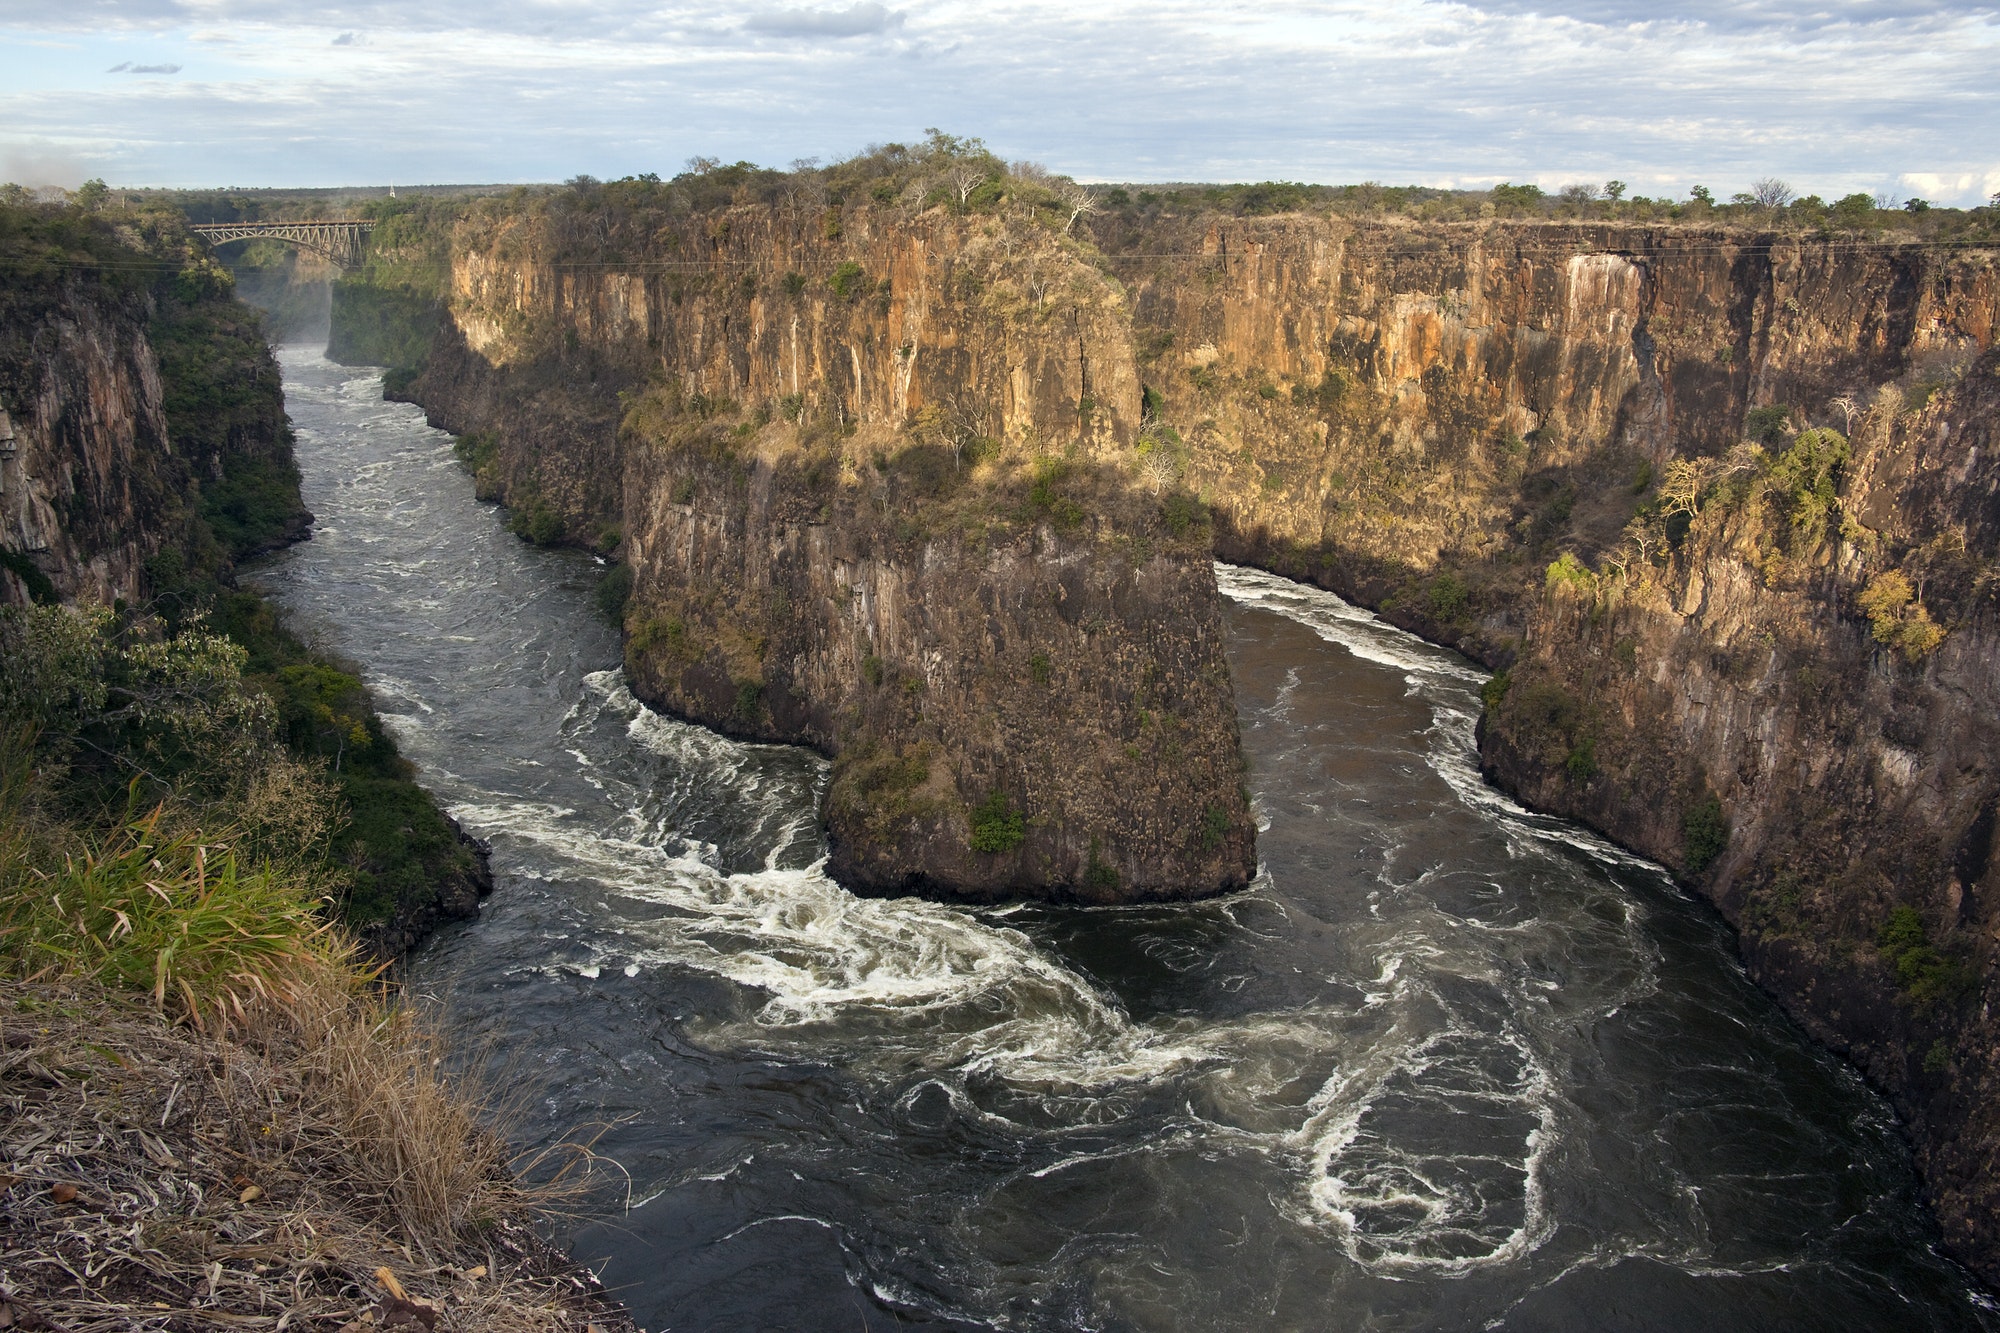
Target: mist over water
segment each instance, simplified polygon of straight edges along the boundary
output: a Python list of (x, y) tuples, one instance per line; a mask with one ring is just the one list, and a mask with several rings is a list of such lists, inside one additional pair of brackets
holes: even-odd
[(380, 402), (380, 379), (290, 347), (282, 357), (316, 537), (255, 572), (311, 633), (359, 662), (420, 777), (493, 852), (498, 887), (479, 922), (442, 933), (414, 960), (413, 977), (531, 1093), (524, 1139), (613, 1121), (601, 1145), (632, 1174), (633, 1208), (580, 1227), (574, 1240), (650, 1328), (1367, 1329), (2000, 1329), (2000, 1319), (1958, 1269), (1938, 1257), (1891, 1114), (1844, 1065), (1810, 1045), (1741, 974), (1726, 929), (1651, 866), (1574, 826), (1523, 811), (1480, 782), (1471, 742), (1483, 672), (1323, 593), (1253, 571), (1219, 567), (1264, 869), (1247, 893), (1191, 906), (975, 909), (851, 896), (826, 876), (816, 812), (827, 766), (805, 750), (740, 744), (647, 711), (624, 686), (615, 634), (589, 614), (593, 559), (516, 542), (414, 407)]

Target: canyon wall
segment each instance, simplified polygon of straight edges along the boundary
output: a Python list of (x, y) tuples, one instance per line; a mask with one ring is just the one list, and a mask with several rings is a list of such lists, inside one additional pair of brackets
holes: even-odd
[[(1224, 886), (1250, 853), (1236, 798), (1210, 583), (1192, 546), (1325, 585), (1496, 668), (1480, 744), (1492, 780), (1665, 862), (1739, 927), (1750, 972), (1897, 1101), (1954, 1253), (2000, 1278), (1991, 984), (1995, 955), (1993, 334), (2000, 282), (1990, 253), (1689, 227), (1491, 223), (1454, 225), (1122, 211), (1095, 220), (1095, 245), (1074, 245), (1020, 214), (983, 217), (854, 205), (801, 215), (746, 204), (631, 222), (557, 206), (469, 213), (455, 224), (435, 303), (448, 313), (415, 393), (453, 429), (495, 431), (472, 449), (486, 492), (546, 513), (552, 534), (627, 551), (635, 579), (627, 668), (650, 700), (741, 734), (807, 741), (840, 757), (828, 811), (841, 873), (862, 887), (1144, 889)], [(993, 794), (1028, 804), (1020, 867), (971, 851), (974, 811)], [(1131, 784), (1200, 756), (1181, 791)], [(1113, 813), (1042, 826), (1051, 806)]]
[[(617, 552), (630, 574), (625, 667), (641, 699), (737, 736), (811, 744), (836, 760), (825, 813), (835, 875), (855, 889), (987, 899), (1028, 895), (1097, 902), (1199, 896), (1245, 885), (1256, 865), (1204, 509), (1190, 494), (1135, 486), (1127, 464), (1142, 408), (1122, 292), (1079, 249), (1032, 225), (858, 208), (800, 215), (752, 207), (683, 216), (606, 238), (560, 208), (539, 214), (487, 210), (456, 223), (439, 296), (443, 319), (409, 395), (462, 437), (482, 495), (507, 501), (522, 532)], [(613, 248), (618, 260), (577, 259), (576, 231)]]
[(1992, 1154), (2000, 1139), (1991, 985), (2000, 951), (2000, 875), (1993, 866), (2000, 686), (1996, 615), (1995, 319), (2000, 283), (1992, 255), (1709, 231), (1569, 226), (1424, 228), (1276, 217), (1105, 230), (1106, 247), (1132, 295), (1142, 378), (1216, 515), (1221, 554), (1327, 585), (1499, 669), (1480, 736), (1487, 776), (1534, 806), (1580, 819), (1675, 869), (1740, 928), (1747, 967), (1817, 1036), (1851, 1056), (1906, 1115), (1949, 1245), (1990, 1279), (2000, 1276), (2000, 1226)]
[[(445, 921), (473, 917), (492, 882), (476, 845), (417, 788), (352, 668), (307, 647), (235, 573), (236, 562), (305, 538), (313, 516), (303, 506), (279, 371), (257, 314), (235, 298), (229, 276), (170, 215), (0, 205), (0, 247), (8, 278), (0, 284), (0, 613), (13, 615), (37, 602), (114, 607), (105, 645), (154, 644), (189, 629), (224, 633), (244, 651), (237, 670), (248, 694), (263, 698), (258, 757), (284, 747), (331, 789), (337, 825), (325, 834), (326, 890), (366, 949), (380, 958), (397, 955)], [(85, 746), (33, 751), (62, 817), (117, 818), (128, 800), (169, 803), (177, 814), (241, 830), (246, 792), (174, 771), (172, 747), (134, 763), (121, 747), (143, 744), (144, 721), (97, 725)], [(107, 696), (113, 705), (130, 705), (120, 681)]]

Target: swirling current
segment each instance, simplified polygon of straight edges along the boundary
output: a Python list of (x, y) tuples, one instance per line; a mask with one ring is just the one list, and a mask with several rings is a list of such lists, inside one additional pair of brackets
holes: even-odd
[(252, 572), (312, 636), (357, 662), (423, 783), (491, 848), (498, 886), (480, 921), (442, 931), (412, 960), (411, 978), (519, 1092), (512, 1133), (528, 1148), (594, 1122), (632, 1187), (568, 1238), (652, 1329), (2000, 1329), (2000, 1309), (1938, 1252), (1893, 1115), (1850, 1069), (1806, 1040), (1736, 964), (1728, 930), (1655, 868), (1575, 826), (1524, 811), (1480, 781), (1472, 742), (1483, 672), (1323, 592), (1250, 570), (1218, 565), (1264, 865), (1248, 892), (1192, 906), (979, 909), (851, 896), (826, 876), (816, 812), (827, 766), (805, 750), (741, 744), (648, 711), (625, 688), (616, 635), (592, 614), (593, 559), (517, 542), (413, 407), (382, 402), (380, 378), (294, 346), (281, 353), (315, 536)]

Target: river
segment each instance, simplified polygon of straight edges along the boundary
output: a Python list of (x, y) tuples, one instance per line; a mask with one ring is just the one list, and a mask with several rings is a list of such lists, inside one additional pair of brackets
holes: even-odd
[(478, 922), (442, 931), (412, 962), (412, 977), (513, 1091), (512, 1133), (528, 1147), (597, 1123), (632, 1192), (579, 1222), (571, 1241), (652, 1329), (2000, 1329), (2000, 1311), (1936, 1246), (1892, 1112), (1844, 1064), (1814, 1046), (1744, 976), (1725, 926), (1657, 870), (1575, 826), (1525, 812), (1480, 782), (1472, 743), (1482, 672), (1324, 593), (1250, 570), (1218, 567), (1264, 865), (1248, 892), (1192, 906), (980, 909), (854, 897), (824, 876), (816, 814), (827, 766), (805, 750), (741, 744), (645, 710), (622, 684), (616, 635), (590, 611), (594, 559), (517, 542), (414, 407), (381, 402), (379, 377), (292, 346), (281, 354), (315, 537), (253, 571), (312, 637), (357, 661), (421, 780), (492, 850), (497, 889)]

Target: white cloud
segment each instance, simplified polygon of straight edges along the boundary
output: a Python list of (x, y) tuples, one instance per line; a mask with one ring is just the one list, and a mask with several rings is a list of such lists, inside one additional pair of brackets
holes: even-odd
[[(1726, 195), (1767, 174), (1828, 197), (1854, 190), (1919, 190), (1944, 203), (1982, 199), (2000, 124), (1990, 73), (2000, 62), (2000, 20), (1993, 7), (1917, 0), (1761, 0), (1643, 8), (1634, 0), (1073, 0), (1013, 0), (1002, 7), (955, 0), (745, 10), (711, 1), (340, 3), (309, 7), (281, 0), (16, 0), (0, 23), (3, 46), (58, 37), (81, 44), (74, 69), (54, 62), (0, 88), (0, 144), (62, 145), (114, 180), (138, 183), (538, 180), (672, 170), (694, 153), (775, 163), (918, 134), (925, 124), (985, 137), (998, 151), (1098, 179), (1287, 179), (1452, 183), (1626, 179), (1635, 193), (1678, 193), (1698, 182)], [(199, 75), (105, 82), (96, 70), (183, 58)], [(220, 31), (233, 43), (190, 45)]]
[(819, 36), (841, 38), (879, 33), (903, 24), (904, 14), (874, 3), (857, 3), (844, 10), (792, 9), (766, 11), (753, 14), (742, 24), (746, 30), (777, 36), (800, 37)]

